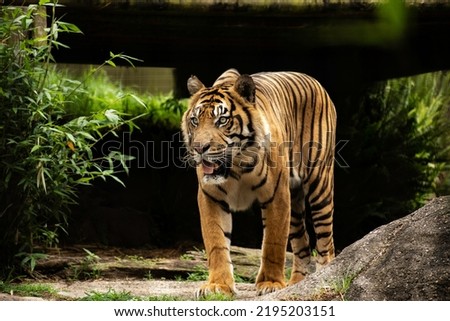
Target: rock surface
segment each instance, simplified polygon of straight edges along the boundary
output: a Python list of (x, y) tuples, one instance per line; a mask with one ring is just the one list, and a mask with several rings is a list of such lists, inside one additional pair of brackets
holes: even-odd
[(380, 227), (370, 233), (358, 241), (344, 249), (331, 264), (319, 271), (309, 276), (302, 282), (278, 292), (263, 297), (264, 300), (301, 300), (324, 299), (367, 300), (450, 300), (450, 196), (435, 199), (422, 208), (407, 216)]

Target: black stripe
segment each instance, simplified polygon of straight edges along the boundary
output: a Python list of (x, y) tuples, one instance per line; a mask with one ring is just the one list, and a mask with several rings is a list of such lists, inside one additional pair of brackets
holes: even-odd
[(293, 232), (289, 234), (289, 240), (295, 239), (299, 239), (299, 238), (303, 237), (306, 232), (305, 224), (302, 224), (300, 229), (297, 231)]
[[(307, 84), (306, 80), (302, 77), (299, 77), (299, 82), (301, 86), (302, 90), (302, 94), (301, 105), (300, 107), (302, 112), (301, 114), (301, 118), (297, 121), (301, 124), (305, 123), (306, 119), (307, 105), (308, 105), (309, 97), (309, 93), (307, 89)], [(300, 163), (299, 167), (301, 167), (303, 163), (304, 158), (303, 151), (304, 142), (305, 136), (304, 138), (305, 134), (302, 129), (301, 131), (300, 129), (300, 149), (301, 147)], [(307, 176), (305, 181), (303, 182), (306, 183), (309, 177)]]
[[(316, 212), (320, 211), (322, 209), (328, 205), (332, 202), (331, 193), (331, 191), (329, 191), (327, 196), (322, 200), (318, 203), (310, 200), (311, 207), (311, 211)], [(319, 193), (319, 195), (323, 196), (323, 194)]]
[(241, 115), (237, 115), (233, 117), (235, 118), (234, 119), (239, 123), (240, 131), (242, 134), (243, 124), (243, 120)]
[(247, 126), (250, 133), (253, 133), (254, 131), (252, 124), (252, 119), (251, 114), (248, 109), (249, 108), (246, 107), (242, 108), (242, 109), (246, 115), (248, 119)]
[(317, 239), (327, 238), (331, 236), (332, 234), (332, 232), (323, 232), (325, 233), (320, 233), (316, 234)]
[[(291, 218), (290, 225), (290, 226), (294, 227), (298, 227), (302, 225), (303, 222), (301, 221), (297, 222), (293, 222), (293, 221)], [(291, 215), (292, 217), (292, 214)]]
[(225, 212), (230, 213), (230, 209), (228, 203), (223, 200), (219, 200), (215, 198), (209, 194), (202, 188), (202, 192), (212, 201), (218, 204)]
[(229, 248), (227, 247), (220, 247), (216, 246), (215, 248), (214, 246), (208, 254), (209, 254), (210, 257), (212, 253), (218, 250), (220, 251), (224, 250), (229, 251)]
[(229, 176), (234, 179), (237, 180), (238, 180), (242, 177), (239, 174), (234, 171), (230, 170), (229, 172)]
[(332, 212), (329, 212), (322, 215), (318, 216), (317, 215), (312, 217), (313, 221), (315, 222), (327, 220), (331, 218), (332, 216)]
[[(222, 98), (225, 98), (224, 94), (219, 91), (219, 88), (213, 88), (209, 90), (208, 90), (200, 95), (201, 100), (202, 99), (206, 97), (211, 95), (212, 96), (216, 95)], [(210, 98), (213, 99), (213, 97)]]
[[(257, 154), (256, 157), (254, 157), (252, 162), (247, 163), (241, 162), (240, 166), (242, 174), (249, 173), (253, 171), (258, 163), (259, 158)], [(253, 154), (252, 156), (249, 157), (253, 157)]]
[(293, 274), (300, 274), (304, 276), (308, 275), (307, 274), (306, 272), (296, 271), (292, 271)]
[(252, 191), (254, 191), (259, 188), (263, 186), (267, 181), (268, 173), (269, 166), (267, 166), (266, 171), (264, 176), (258, 184), (252, 186)]
[(327, 223), (314, 223), (314, 228), (329, 226), (331, 226), (334, 224), (331, 222)]
[(227, 191), (221, 186), (220, 185), (216, 185), (219, 190), (226, 195), (227, 195)]
[(236, 106), (232, 98), (231, 97), (227, 97), (230, 99), (226, 102), (229, 102), (230, 106), (230, 113), (231, 113), (236, 110)]
[(258, 177), (261, 176), (265, 167), (266, 166), (267, 166), (267, 170), (268, 170), (268, 166), (266, 160), (267, 155), (265, 154), (267, 153), (265, 149), (261, 150), (263, 151), (263, 156), (262, 154), (261, 159), (262, 165), (260, 171), (257, 175)]
[(279, 175), (278, 176), (276, 184), (272, 195), (267, 201), (263, 202), (260, 203), (260, 207), (263, 209), (264, 209), (271, 203), (272, 203), (275, 197), (276, 192), (278, 188), (282, 172), (280, 171)]
[[(294, 253), (293, 254), (297, 257), (301, 259), (303, 259), (310, 256), (310, 250), (309, 246), (307, 246)], [(302, 256), (301, 253), (304, 253)]]
[[(327, 193), (326, 199), (331, 198), (332, 185), (332, 183), (330, 187), (329, 181), (333, 179), (331, 175), (330, 176), (329, 171), (324, 172), (322, 169), (322, 180), (321, 180), (323, 183), (320, 190), (315, 197), (309, 200), (311, 204), (316, 204), (319, 199), (326, 193)], [(316, 192), (315, 190), (312, 192)], [(323, 201), (324, 200), (320, 201), (323, 202)]]
[[(236, 138), (236, 137), (241, 141), (249, 139), (253, 139), (254, 137), (254, 135), (246, 136), (242, 134), (234, 133), (228, 136), (231, 139)], [(248, 147), (247, 145), (246, 147)]]
[(323, 250), (325, 251), (318, 252), (320, 256), (328, 256), (329, 252), (328, 250)]

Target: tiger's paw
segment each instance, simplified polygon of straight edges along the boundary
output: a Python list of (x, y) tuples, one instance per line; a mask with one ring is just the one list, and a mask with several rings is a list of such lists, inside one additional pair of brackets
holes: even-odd
[(298, 271), (294, 271), (291, 273), (291, 277), (288, 283), (288, 286), (294, 285), (294, 284), (298, 283), (304, 279), (306, 275), (306, 273), (303, 273)]
[(198, 299), (203, 298), (209, 295), (214, 294), (220, 293), (231, 297), (235, 295), (234, 285), (232, 286), (231, 287), (225, 284), (219, 283), (207, 283), (203, 285), (195, 292), (195, 298)]
[(281, 289), (285, 287), (285, 286), (284, 282), (276, 282), (268, 281), (264, 281), (256, 284), (257, 294), (259, 296), (274, 292)]

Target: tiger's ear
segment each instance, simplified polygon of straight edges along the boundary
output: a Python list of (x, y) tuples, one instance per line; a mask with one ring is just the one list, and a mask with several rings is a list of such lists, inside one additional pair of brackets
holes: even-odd
[(234, 86), (234, 87), (238, 94), (239, 94), (244, 98), (251, 103), (255, 103), (255, 85), (253, 80), (251, 76), (244, 74), (239, 77), (236, 82)]
[(188, 79), (187, 83), (187, 87), (190, 94), (193, 95), (206, 86), (195, 76), (193, 75)]

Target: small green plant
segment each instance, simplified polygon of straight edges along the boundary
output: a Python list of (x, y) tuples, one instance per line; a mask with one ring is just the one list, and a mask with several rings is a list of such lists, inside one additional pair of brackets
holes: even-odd
[(131, 292), (126, 291), (122, 290), (123, 291), (117, 291), (113, 289), (110, 289), (106, 292), (92, 291), (88, 293), (83, 297), (78, 300), (83, 301), (177, 301), (181, 300), (177, 297), (167, 295), (142, 297), (140, 296), (132, 295)]
[(70, 273), (70, 277), (74, 280), (85, 279), (95, 279), (99, 278), (101, 274), (101, 270), (98, 268), (97, 264), (100, 259), (97, 255), (87, 249), (83, 248), (86, 254), (85, 256), (79, 264), (73, 264), (69, 269)]
[(39, 260), (47, 258), (47, 255), (42, 253), (28, 253), (22, 252), (16, 254), (15, 257), (20, 259), (21, 257), (20, 265), (22, 268), (22, 270), (26, 271), (31, 274), (32, 274), (35, 268), (37, 263)]
[(214, 294), (209, 294), (199, 299), (201, 301), (232, 301), (234, 300), (233, 296), (221, 293), (212, 293)]
[(144, 279), (149, 281), (154, 279), (153, 275), (152, 275), (151, 271), (148, 271), (145, 276)]
[(143, 297), (142, 300), (145, 301), (178, 301), (182, 300), (178, 297), (169, 295), (162, 295), (160, 296), (155, 296)]
[(122, 291), (118, 292), (114, 289), (110, 289), (106, 292), (104, 292), (92, 291), (86, 294), (86, 296), (79, 299), (81, 301), (138, 301), (139, 299), (138, 297), (131, 295), (131, 293), (127, 291)]
[(21, 283), (17, 284), (13, 283), (8, 283), (0, 282), (0, 292), (7, 293), (11, 295), (27, 296), (38, 297), (52, 297), (57, 296), (57, 291), (51, 286), (46, 284), (32, 283)]
[(285, 270), (285, 279), (288, 280), (290, 279), (292, 271), (292, 268), (291, 267), (287, 267)]
[(351, 285), (353, 281), (357, 274), (353, 274), (347, 273), (345, 275), (340, 278), (338, 278), (331, 283), (331, 290), (338, 294), (341, 299), (345, 301), (345, 296)]
[(327, 283), (329, 283), (322, 287), (313, 295), (312, 300), (331, 300), (336, 299), (345, 300), (345, 296), (351, 285), (358, 273), (356, 272), (345, 272), (342, 276), (338, 276)]
[(186, 254), (183, 254), (180, 256), (180, 260), (189, 261), (195, 260), (195, 256), (194, 255), (189, 253), (184, 253)]
[(141, 262), (145, 260), (144, 257), (136, 255), (127, 255), (125, 258), (131, 261), (137, 262)]
[(240, 283), (254, 283), (256, 279), (256, 275), (249, 278), (236, 273), (234, 273), (234, 278), (235, 282)]
[(208, 278), (208, 271), (206, 267), (202, 265), (198, 265), (194, 267), (194, 272), (188, 274), (187, 281), (206, 281)]

